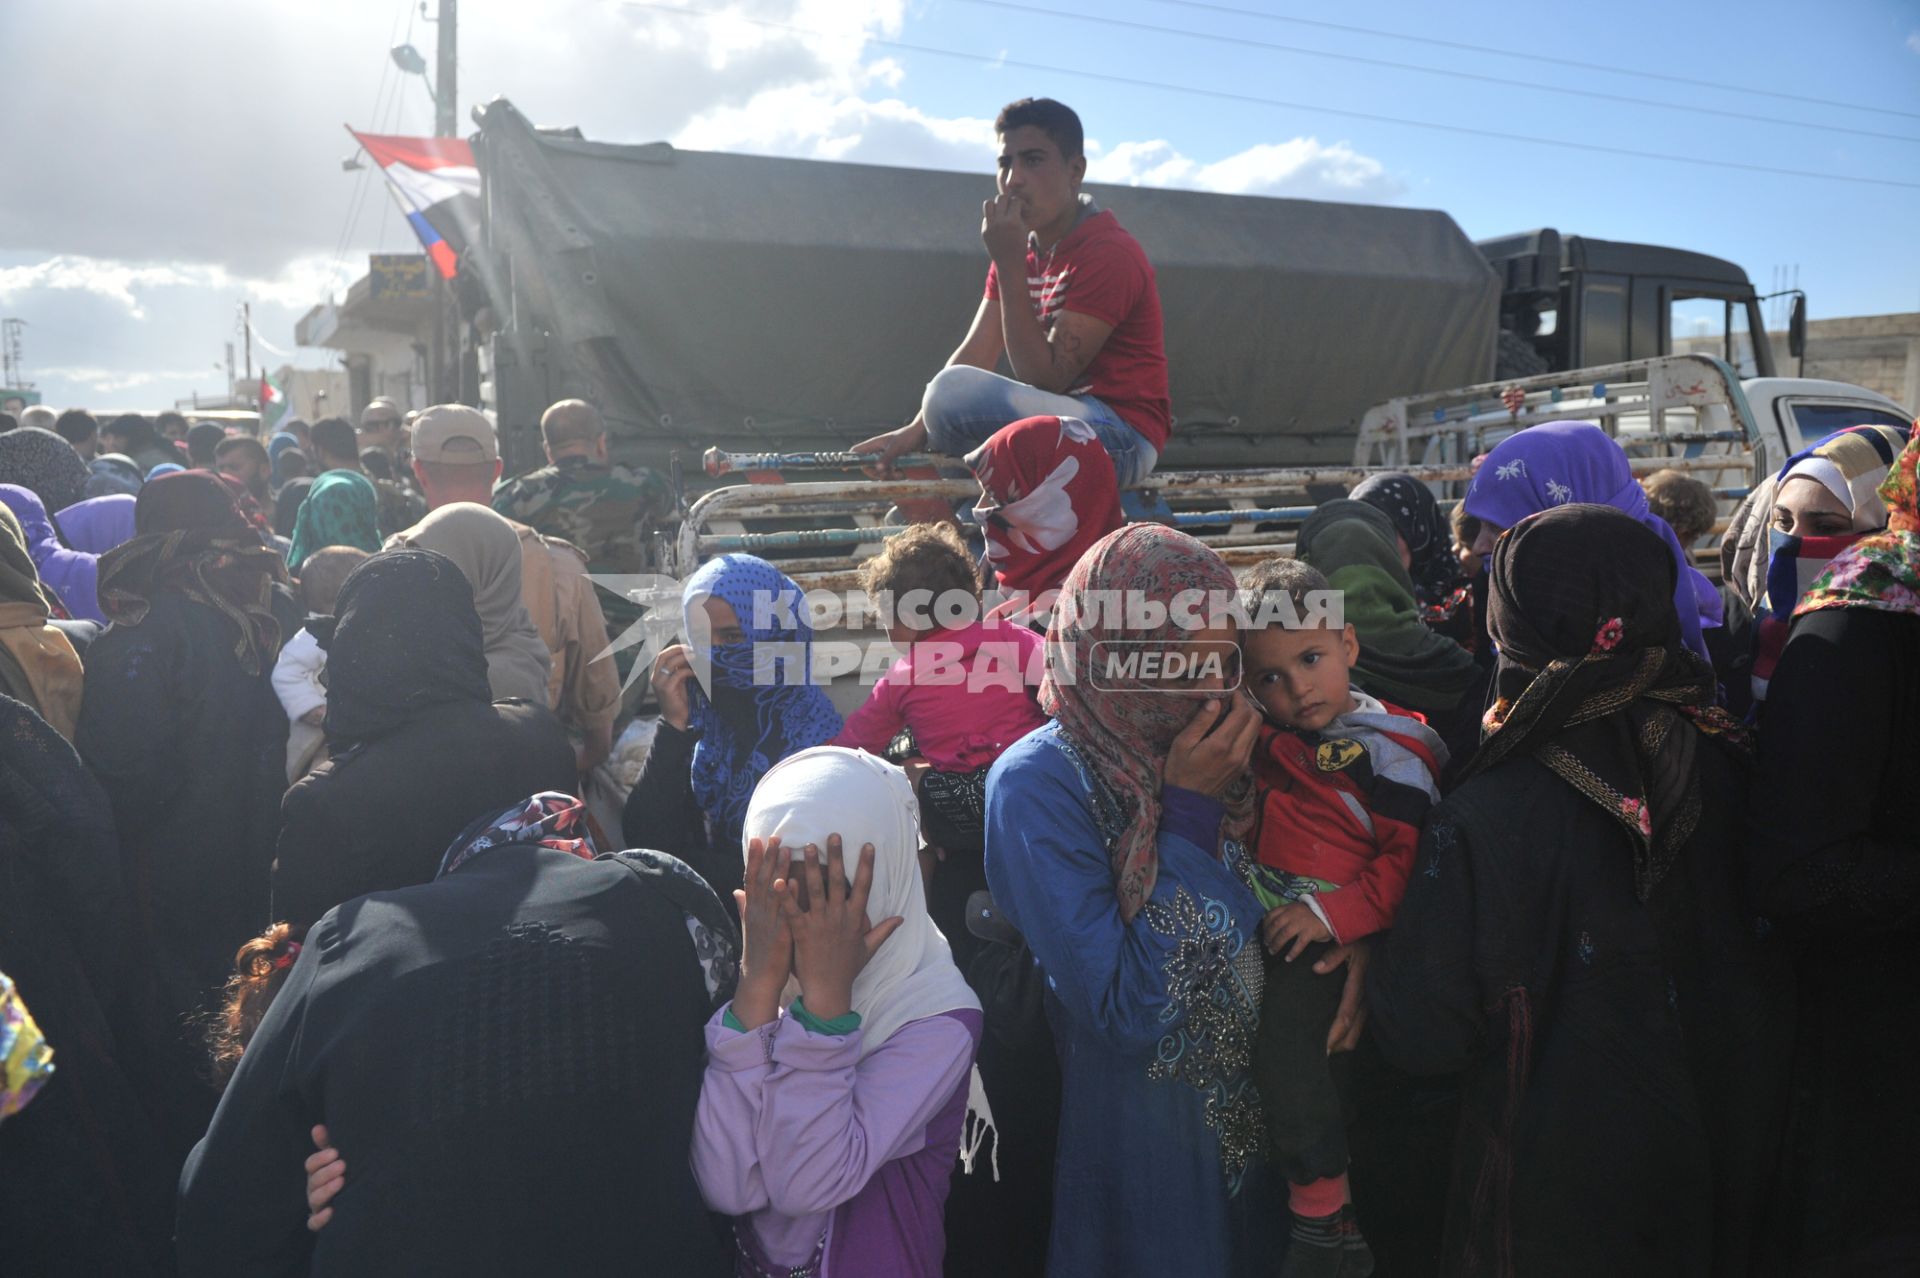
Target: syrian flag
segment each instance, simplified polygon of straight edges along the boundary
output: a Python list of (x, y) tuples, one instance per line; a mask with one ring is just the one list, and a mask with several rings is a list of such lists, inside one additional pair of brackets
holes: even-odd
[(287, 416), (290, 408), (290, 399), (281, 385), (277, 383), (263, 370), (261, 376), (259, 392), (259, 409), (263, 435), (270, 436)]
[(382, 170), (391, 191), (415, 233), (443, 278), (452, 279), (457, 275), (459, 258), (478, 233), (481, 188), (480, 179), (470, 144), (463, 139), (413, 137), (363, 134), (348, 128), (350, 132)]

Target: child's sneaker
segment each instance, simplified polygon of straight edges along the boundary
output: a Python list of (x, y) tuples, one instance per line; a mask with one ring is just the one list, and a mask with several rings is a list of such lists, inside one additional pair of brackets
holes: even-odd
[(1278, 1278), (1344, 1278), (1348, 1271), (1344, 1268), (1347, 1256), (1343, 1227), (1345, 1209), (1333, 1215), (1322, 1217), (1309, 1217), (1294, 1213), (1289, 1243)]

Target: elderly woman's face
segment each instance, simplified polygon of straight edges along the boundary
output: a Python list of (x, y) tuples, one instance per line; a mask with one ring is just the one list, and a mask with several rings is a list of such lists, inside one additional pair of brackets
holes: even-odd
[(1781, 485), (1774, 506), (1771, 525), (1773, 529), (1796, 537), (1820, 537), (1845, 535), (1853, 531), (1853, 516), (1838, 497), (1819, 480), (1804, 476), (1794, 476)]
[(1484, 520), (1479, 523), (1479, 530), (1471, 548), (1472, 554), (1477, 557), (1491, 554), (1505, 529)]

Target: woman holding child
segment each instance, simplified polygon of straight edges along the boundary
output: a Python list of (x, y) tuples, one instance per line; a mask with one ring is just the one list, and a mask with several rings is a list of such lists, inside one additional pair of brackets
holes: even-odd
[(1674, 595), (1679, 572), (1668, 540), (1616, 509), (1573, 503), (1518, 521), (1493, 550), (1490, 630), (1500, 652), (1486, 740), (1462, 784), (1429, 815), (1403, 902), (1368, 985), (1373, 1036), (1391, 1062), (1414, 1073), (1465, 1073), (1442, 1271), (1450, 1274), (1737, 1275), (1754, 1271), (1761, 1202), (1778, 1155), (1786, 1047), (1785, 983), (1743, 891), (1746, 761), (1732, 721), (1715, 709), (1712, 670), (1685, 648)]
[[(1107, 608), (1091, 616), (1092, 591), (1170, 605), (1178, 595), (1230, 597), (1237, 583), (1217, 554), (1190, 537), (1156, 525), (1133, 525), (1097, 541), (1068, 575), (1053, 622), (1041, 705), (1055, 720), (1003, 753), (988, 779), (986, 867), (996, 902), (1027, 939), (1044, 973), (1064, 1084), (1049, 1270), (1052, 1275), (1265, 1274), (1279, 1255), (1285, 1218), (1263, 1177), (1265, 1130), (1250, 1070), (1262, 983), (1261, 908), (1252, 891), (1245, 837), (1254, 801), (1247, 767), (1261, 715), (1247, 696), (1226, 692), (1238, 661), (1233, 623), (1223, 616), (1201, 630), (1181, 629), (1177, 612), (1146, 628)], [(1093, 662), (1115, 640), (1201, 657), (1193, 680), (1162, 682), (1095, 670)]]

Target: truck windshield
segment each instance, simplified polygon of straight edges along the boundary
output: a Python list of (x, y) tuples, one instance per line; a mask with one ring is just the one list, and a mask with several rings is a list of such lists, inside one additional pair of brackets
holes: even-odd
[(1723, 359), (1743, 378), (1763, 375), (1754, 345), (1748, 306), (1745, 301), (1716, 296), (1671, 295), (1669, 300), (1668, 327), (1669, 349), (1674, 353), (1711, 354)]
[(1796, 403), (1791, 406), (1794, 424), (1803, 447), (1846, 427), (1861, 425), (1889, 425), (1904, 431), (1910, 428), (1911, 422), (1902, 416), (1883, 410), (1865, 407), (1826, 403)]

